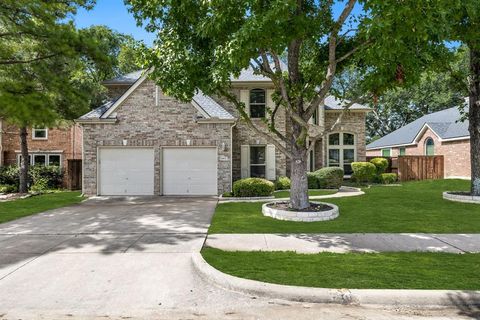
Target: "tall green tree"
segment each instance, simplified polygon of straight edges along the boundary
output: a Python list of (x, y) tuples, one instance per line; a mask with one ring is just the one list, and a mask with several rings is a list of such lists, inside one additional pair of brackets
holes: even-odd
[[(212, 1), (190, 0), (126, 0), (139, 23), (145, 23), (147, 30), (158, 34), (153, 48), (145, 50), (146, 65), (153, 68), (152, 77), (166, 93), (188, 101), (198, 88), (207, 94), (222, 96), (235, 106), (244, 121), (258, 134), (266, 137), (289, 158), (291, 165), (291, 206), (295, 209), (309, 208), (307, 177), (307, 156), (315, 141), (322, 138), (325, 133), (325, 127), (311, 124), (309, 120), (328, 94), (337, 93), (332, 87), (339, 73), (346, 68), (355, 67), (361, 75), (362, 86), (375, 93), (398, 84), (413, 82), (418, 78), (419, 66), (428, 61), (432, 63), (439, 52), (435, 46), (423, 45), (424, 39), (432, 32), (430, 24), (423, 24), (418, 10), (429, 7), (422, 2), (417, 8), (404, 7), (402, 2), (391, 2), (392, 8), (383, 6), (383, 0), (343, 1), (319, 0), (216, 0)], [(277, 107), (264, 118), (264, 128), (251, 121), (243, 103), (232, 93), (230, 79), (249, 66), (256, 72), (272, 80), (275, 88), (274, 101)], [(279, 129), (275, 119), (278, 109), (286, 113), (289, 125), (285, 134)], [(389, 37), (384, 39), (377, 37), (383, 25), (396, 25)], [(409, 41), (411, 48), (402, 46), (398, 39)], [(338, 13), (334, 14), (334, 6), (341, 8)], [(281, 57), (285, 57), (286, 69), (281, 62)], [(412, 32), (413, 18), (417, 28)], [(357, 14), (351, 14), (357, 4)]]
[(103, 59), (93, 58), (88, 55), (84, 55), (77, 59), (76, 70), (72, 76), (75, 86), (88, 93), (89, 104), (92, 109), (97, 107), (104, 103), (107, 98), (107, 90), (102, 84), (103, 81), (134, 71), (141, 69), (141, 63), (139, 62), (141, 42), (128, 35), (120, 33), (106, 26), (101, 25), (99, 26), (92, 26), (78, 31), (82, 37), (89, 39), (96, 44), (96, 50), (103, 54)]
[[(402, 1), (404, 10), (410, 10), (415, 18), (415, 24), (410, 26), (415, 33), (419, 24), (428, 27), (430, 31), (426, 33), (421, 46), (428, 46), (437, 51), (445, 50), (448, 44), (459, 43), (468, 48), (469, 60), (467, 82), (465, 87), (468, 91), (469, 99), (468, 118), (469, 122), (471, 165), (471, 194), (480, 197), (480, 2), (476, 0), (451, 0), (421, 1)], [(380, 8), (387, 8), (390, 15), (398, 14), (390, 9), (397, 4), (397, 0), (386, 0), (374, 7), (370, 14), (382, 14), (386, 12)], [(383, 38), (397, 32), (398, 25), (388, 24), (378, 25), (375, 32)], [(440, 69), (452, 61), (448, 57), (444, 59), (437, 59)], [(402, 49), (412, 48), (410, 43), (402, 41), (397, 44)], [(414, 59), (422, 66), (430, 64), (420, 59)], [(407, 23), (413, 20), (406, 18)], [(413, 12), (418, 9), (417, 15)]]
[(75, 28), (70, 17), (75, 14), (79, 7), (90, 9), (95, 2), (90, 0), (5, 0), (0, 3), (0, 98), (1, 103), (0, 116), (8, 122), (19, 126), (22, 159), (20, 167), (20, 192), (27, 193), (28, 164), (27, 128), (34, 126), (48, 126), (53, 124), (60, 118), (70, 118), (87, 108), (85, 93), (75, 86), (71, 78), (72, 73), (76, 66), (76, 59), (86, 56), (104, 59), (103, 53), (97, 49), (95, 42), (79, 33)]
[(452, 83), (456, 78), (446, 72), (426, 72), (422, 76), (418, 83), (409, 87), (400, 87), (389, 90), (381, 94), (376, 101), (371, 101), (369, 106), (373, 109), (367, 116), (367, 135), (369, 140), (384, 136), (417, 119), (427, 114), (453, 107), (462, 105), (467, 94), (466, 87), (459, 88)]

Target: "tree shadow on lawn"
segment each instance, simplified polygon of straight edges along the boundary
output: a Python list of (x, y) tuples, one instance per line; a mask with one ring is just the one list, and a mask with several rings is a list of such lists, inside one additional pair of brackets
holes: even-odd
[(79, 204), (52, 210), (0, 224), (0, 279), (25, 263), (41, 255), (53, 253), (97, 253), (106, 254), (145, 252), (191, 252), (200, 251), (217, 202), (216, 198), (144, 197), (110, 198), (91, 199)]

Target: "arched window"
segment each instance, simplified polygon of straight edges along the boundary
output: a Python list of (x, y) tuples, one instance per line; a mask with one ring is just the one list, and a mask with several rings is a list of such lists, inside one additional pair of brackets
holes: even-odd
[(327, 165), (340, 167), (344, 169), (344, 173), (348, 175), (352, 173), (351, 163), (356, 161), (356, 150), (355, 143), (356, 139), (354, 134), (348, 133), (333, 133), (328, 135), (328, 150)]
[(265, 117), (266, 109), (266, 91), (263, 89), (251, 89), (250, 92), (249, 104), (250, 112), (250, 117), (253, 118), (263, 118)]
[(435, 154), (434, 149), (434, 140), (431, 138), (427, 138), (425, 142), (425, 155), (429, 156), (433, 156)]

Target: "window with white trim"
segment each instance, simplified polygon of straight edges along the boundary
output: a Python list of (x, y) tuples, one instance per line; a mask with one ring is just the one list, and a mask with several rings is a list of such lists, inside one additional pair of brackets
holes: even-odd
[(266, 114), (266, 90), (262, 89), (251, 89), (250, 92), (249, 102), (250, 116), (252, 118), (264, 118)]
[(32, 128), (32, 139), (37, 140), (47, 140), (48, 138), (48, 129), (46, 128)]
[[(59, 154), (52, 154), (36, 153), (32, 153), (34, 154), (29, 154), (29, 163), (31, 166), (40, 165), (47, 166), (45, 165), (52, 166), (56, 166), (60, 167), (62, 166), (61, 159), (61, 155)], [(17, 165), (20, 166), (22, 157), (20, 153), (17, 156)]]
[(328, 141), (327, 162), (328, 166), (332, 166), (339, 167), (343, 168), (345, 174), (349, 176), (352, 172), (351, 163), (356, 161), (355, 135), (350, 133), (333, 133), (328, 135)]
[(436, 155), (435, 154), (435, 150), (434, 152), (435, 144), (433, 139), (429, 137), (429, 138), (426, 139), (425, 144), (425, 155), (430, 156)]

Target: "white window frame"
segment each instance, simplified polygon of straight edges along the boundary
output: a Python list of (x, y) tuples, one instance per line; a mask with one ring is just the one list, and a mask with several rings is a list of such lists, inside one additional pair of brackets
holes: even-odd
[[(355, 133), (349, 132), (332, 132), (327, 135), (326, 143), (327, 145), (327, 150), (326, 155), (327, 161), (327, 166), (330, 166), (330, 163), (329, 150), (334, 149), (338, 149), (339, 151), (339, 167), (343, 169), (344, 171), (344, 152), (342, 152), (346, 149), (350, 150), (353, 149), (354, 151), (354, 162), (357, 161), (357, 136)], [(354, 141), (353, 145), (345, 145), (343, 144), (344, 134), (349, 134), (353, 135), (354, 139)], [(330, 145), (329, 140), (330, 142), (330, 136), (335, 134), (339, 134), (339, 145)]]
[(389, 150), (389, 156), (387, 157), (392, 157), (393, 155), (393, 148), (385, 148), (381, 149), (381, 157), (386, 157), (388, 156), (384, 156), (383, 153), (384, 150)]
[[(252, 105), (253, 107), (257, 106), (261, 106), (263, 105), (265, 112), (265, 117), (267, 114), (267, 110), (266, 112), (267, 104), (267, 90), (263, 88), (254, 88), (250, 90), (249, 91), (248, 101), (249, 103), (249, 114), (250, 118), (255, 119), (262, 119), (262, 117), (252, 117)], [(252, 103), (251, 101), (251, 97), (252, 91), (256, 91), (254, 90), (262, 90), (264, 93), (265, 101), (262, 105), (262, 103)]]
[[(57, 153), (29, 153), (30, 159), (30, 165), (33, 166), (35, 165), (35, 161), (34, 160), (35, 156), (44, 156), (45, 158), (45, 164), (46, 166), (50, 166), (50, 157), (53, 156), (59, 156), (60, 160), (59, 167), (61, 168), (63, 167), (62, 163), (62, 155)], [(17, 154), (17, 165), (20, 166), (21, 153), (19, 154)]]
[(429, 155), (428, 154), (428, 142), (431, 141), (432, 141), (433, 145), (432, 144), (433, 148), (433, 154), (431, 155), (430, 156), (433, 156), (435, 155), (435, 140), (431, 137), (427, 137), (424, 142), (424, 154), (425, 156), (429, 156)]
[[(32, 140), (48, 140), (48, 128), (32, 128)], [(45, 137), (36, 137), (36, 131), (44, 131), (45, 133)]]

